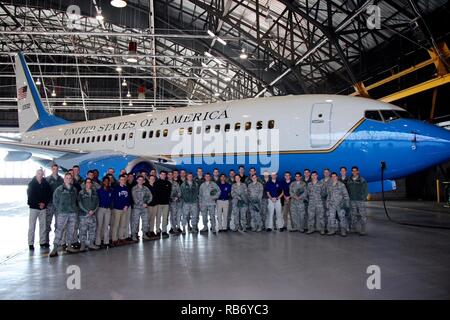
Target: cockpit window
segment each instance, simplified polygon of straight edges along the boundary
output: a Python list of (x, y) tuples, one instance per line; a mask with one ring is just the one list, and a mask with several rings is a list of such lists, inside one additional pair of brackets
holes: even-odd
[(383, 117), (385, 122), (389, 122), (400, 118), (400, 116), (393, 110), (382, 110), (380, 111)]
[(382, 117), (381, 116), (379, 111), (377, 110), (370, 110), (365, 112), (365, 118), (371, 120), (379, 121), (383, 121)]
[(365, 118), (371, 120), (388, 122), (396, 120), (401, 118), (404, 119), (408, 119), (412, 118), (411, 114), (406, 111), (400, 110), (369, 110), (365, 112)]

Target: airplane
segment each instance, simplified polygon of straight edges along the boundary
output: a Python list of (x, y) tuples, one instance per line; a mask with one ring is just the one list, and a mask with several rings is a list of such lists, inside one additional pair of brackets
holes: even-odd
[(252, 166), (261, 173), (265, 170), (278, 172), (280, 177), (286, 170), (294, 173), (307, 168), (321, 172), (325, 167), (337, 172), (342, 165), (349, 168), (356, 165), (369, 184), (369, 191), (373, 193), (381, 190), (381, 163), (384, 162), (384, 191), (396, 189), (395, 180), (446, 161), (450, 159), (450, 132), (437, 126), (412, 119), (408, 112), (397, 106), (366, 98), (335, 95), (297, 95), (257, 98), (221, 102), (72, 123), (47, 112), (22, 53), (18, 53), (15, 59), (18, 113), (20, 136), (17, 140), (0, 141), (0, 147), (10, 150), (5, 159), (11, 161), (23, 161), (31, 158), (48, 167), (55, 161), (65, 171), (77, 163), (83, 175), (89, 170), (97, 167), (103, 175), (110, 166), (118, 171), (124, 167), (128, 173), (154, 169), (159, 170), (183, 169), (194, 172), (199, 166), (206, 172), (216, 168), (225, 173), (244, 164), (246, 171)]

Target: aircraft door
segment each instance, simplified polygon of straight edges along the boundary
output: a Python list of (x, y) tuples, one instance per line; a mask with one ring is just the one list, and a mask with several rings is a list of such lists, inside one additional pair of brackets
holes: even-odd
[(133, 149), (135, 146), (135, 141), (136, 131), (135, 129), (131, 129), (127, 132), (126, 137), (126, 147), (129, 149)]
[(318, 103), (313, 105), (311, 114), (310, 133), (310, 141), (311, 147), (322, 147), (329, 146), (331, 142), (331, 123), (332, 103)]

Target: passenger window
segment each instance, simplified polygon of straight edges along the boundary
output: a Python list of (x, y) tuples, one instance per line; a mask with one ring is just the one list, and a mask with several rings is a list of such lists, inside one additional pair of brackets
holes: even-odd
[(86, 137), (86, 143), (89, 143), (90, 141), (90, 137)]
[(148, 138), (152, 138), (154, 134), (154, 132), (152, 129), (149, 133)]
[(157, 130), (155, 134), (155, 137), (158, 138), (160, 137), (160, 130)]
[(75, 144), (76, 138), (73, 138), (72, 140), (72, 144)]
[(220, 124), (216, 124), (218, 125), (215, 125), (215, 132), (219, 132), (220, 130)]
[(55, 145), (58, 145), (58, 140), (56, 140), (55, 143)]
[(237, 123), (235, 123), (234, 131), (235, 129), (235, 131), (239, 131), (241, 126), (239, 122)]
[(66, 145), (66, 141), (67, 143), (66, 139), (64, 139), (63, 144)]
[(261, 130), (263, 126), (263, 122), (261, 121), (257, 121), (256, 128), (257, 130)]
[(184, 128), (179, 128), (179, 134), (181, 137), (184, 133)]
[(163, 132), (163, 137), (167, 137), (168, 135), (168, 129), (164, 129)]
[(369, 111), (365, 111), (365, 118), (370, 120), (379, 121), (383, 121), (383, 120), (379, 111), (377, 110), (367, 110)]
[(85, 141), (85, 137), (84, 136), (81, 140), (81, 144), (82, 142), (84, 145)]
[(269, 120), (268, 123), (268, 129), (273, 129), (274, 127), (274, 122), (275, 124), (274, 120)]
[(80, 142), (80, 138), (77, 139), (77, 144), (81, 143)]
[(192, 135), (193, 129), (194, 128), (190, 127), (188, 129), (188, 135)]
[(224, 128), (225, 132), (229, 132), (230, 130), (230, 124), (228, 123), (226, 124), (225, 124)]
[(147, 134), (146, 130), (145, 132), (144, 130), (142, 133), (142, 139), (145, 139)]
[(209, 125), (208, 124), (205, 128), (205, 133), (208, 133), (206, 134), (210, 133), (211, 126)]
[(202, 127), (201, 126), (197, 126), (196, 130), (196, 134), (201, 134)]
[(108, 141), (112, 141), (112, 136), (111, 133), (108, 137)]
[(102, 138), (102, 142), (105, 142), (106, 140), (106, 135), (103, 135)]
[(101, 136), (97, 136), (97, 137), (96, 141), (99, 142), (100, 142)]
[(121, 136), (121, 140), (123, 141), (124, 139), (125, 141), (126, 135), (124, 132)]
[(116, 133), (114, 137), (114, 141), (117, 141), (119, 137), (117, 133)]
[(250, 130), (251, 128), (251, 122), (246, 122), (245, 126), (245, 130)]
[(129, 135), (129, 139), (132, 139), (134, 135), (133, 132), (130, 132)]

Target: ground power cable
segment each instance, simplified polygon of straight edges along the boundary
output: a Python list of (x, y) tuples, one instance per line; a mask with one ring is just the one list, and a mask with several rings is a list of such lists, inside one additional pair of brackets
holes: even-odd
[(450, 227), (446, 226), (432, 225), (418, 224), (399, 221), (397, 221), (391, 218), (388, 212), (386, 205), (384, 187), (384, 171), (386, 168), (386, 164), (383, 160), (381, 163), (381, 182), (382, 200), (385, 214), (387, 218), (390, 222), (402, 225), (409, 226), (425, 228), (442, 229), (446, 230), (450, 230)]

